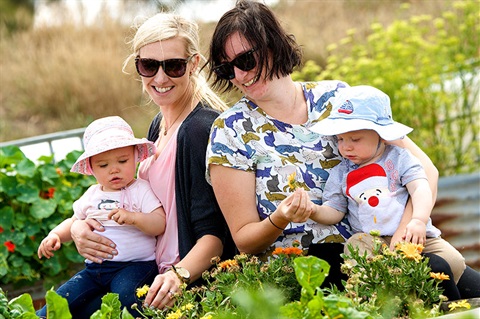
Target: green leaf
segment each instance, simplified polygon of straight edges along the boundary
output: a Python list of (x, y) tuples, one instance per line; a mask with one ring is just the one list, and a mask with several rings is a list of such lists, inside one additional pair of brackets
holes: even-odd
[(7, 275), (9, 272), (9, 266), (7, 262), (7, 258), (5, 258), (9, 255), (4, 254), (1, 250), (3, 250), (0, 246), (0, 279), (3, 279), (3, 276)]
[(307, 256), (305, 257), (299, 257), (294, 260), (294, 265), (296, 277), (301, 286), (308, 292), (308, 294), (313, 296), (317, 287), (321, 286), (329, 272), (330, 266), (326, 261), (314, 256)]
[(35, 309), (33, 305), (33, 301), (31, 295), (25, 293), (13, 299), (9, 302), (9, 306), (11, 309), (15, 309), (19, 311), (21, 313), (35, 313)]
[(34, 184), (30, 183), (26, 184), (20, 184), (16, 187), (20, 195), (16, 199), (20, 202), (28, 203), (32, 203), (38, 199), (39, 193), (39, 189)]
[(135, 319), (130, 313), (125, 306), (122, 311), (122, 315), (121, 318), (124, 319)]
[(0, 149), (0, 167), (4, 167), (13, 163), (17, 163), (26, 158), (25, 156), (18, 146), (12, 146), (14, 145), (10, 146), (2, 147)]
[(120, 303), (118, 294), (114, 293), (107, 293), (102, 299), (101, 309), (96, 311), (91, 317), (91, 319), (101, 319), (105, 318), (114, 319), (120, 319), (121, 307), (121, 303)]
[(322, 309), (324, 305), (323, 294), (318, 294), (313, 297), (313, 299), (308, 302), (307, 306), (311, 313), (321, 313)]
[(46, 218), (50, 216), (55, 212), (57, 205), (56, 201), (52, 199), (46, 200), (41, 198), (37, 198), (37, 199), (32, 205), (30, 209), (30, 213), (34, 218), (41, 219)]
[(53, 290), (49, 290), (46, 294), (47, 318), (64, 319), (71, 319), (72, 317), (69, 309), (67, 300), (59, 295)]
[(4, 230), (9, 229), (12, 227), (12, 222), (14, 218), (14, 213), (12, 207), (8, 206), (7, 206), (0, 208), (0, 225)]
[(52, 163), (54, 156), (52, 155), (43, 155), (38, 158), (39, 163), (40, 162), (47, 163)]
[(38, 168), (42, 176), (41, 177), (42, 181), (46, 182), (52, 185), (54, 185), (56, 180), (58, 180), (59, 176), (54, 165), (49, 164), (51, 165), (46, 165)]
[(73, 244), (69, 246), (65, 245), (62, 247), (65, 257), (70, 261), (76, 263), (81, 263), (86, 259), (80, 255), (76, 249), (76, 248)]
[(16, 196), (19, 192), (17, 188), (18, 183), (16, 177), (14, 176), (9, 176), (2, 174), (0, 174), (1, 179), (0, 180), (0, 192), (4, 193), (7, 197), (12, 197)]
[(30, 160), (26, 158), (21, 161), (18, 164), (16, 168), (19, 175), (20, 175), (28, 177), (33, 177), (35, 174), (36, 168), (34, 163)]
[(24, 245), (18, 245), (16, 248), (16, 252), (17, 252), (24, 256), (32, 256), (36, 251), (36, 249), (31, 249), (33, 248), (32, 246)]

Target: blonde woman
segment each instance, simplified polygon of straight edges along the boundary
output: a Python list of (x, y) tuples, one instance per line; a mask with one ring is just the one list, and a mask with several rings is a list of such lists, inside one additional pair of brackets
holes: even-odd
[[(160, 113), (152, 120), (147, 139), (154, 141), (157, 148), (156, 154), (139, 166), (139, 178), (147, 180), (162, 203), (167, 216), (165, 233), (158, 237), (156, 255), (160, 273), (151, 285), (145, 300), (145, 306), (160, 308), (173, 305), (175, 294), (179, 292), (181, 284), (191, 284), (200, 278), (202, 273), (210, 267), (211, 258), (217, 256), (231, 257), (234, 253), (235, 249), (222, 214), (216, 201), (212, 188), (205, 180), (205, 164), (206, 150), (211, 126), (221, 111), (227, 107), (209, 87), (201, 71), (200, 62), (205, 59), (200, 52), (198, 30), (195, 23), (175, 14), (159, 13), (148, 19), (138, 27), (131, 42), (132, 52), (125, 62), (124, 67), (129, 63), (134, 62), (142, 83), (143, 89), (160, 109)], [(81, 254), (92, 261), (100, 262), (104, 259), (109, 259), (117, 253), (114, 243), (106, 238), (92, 232), (92, 229), (99, 229), (100, 225), (93, 222), (89, 224), (77, 222), (72, 226), (72, 235)]]

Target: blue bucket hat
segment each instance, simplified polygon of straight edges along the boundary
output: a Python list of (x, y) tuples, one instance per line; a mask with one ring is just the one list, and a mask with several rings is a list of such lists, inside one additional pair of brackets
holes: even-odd
[(339, 95), (332, 101), (332, 109), (330, 115), (325, 119), (312, 126), (311, 130), (322, 135), (336, 135), (348, 132), (367, 129), (376, 131), (383, 140), (390, 141), (400, 139), (414, 129), (393, 120), (389, 97), (382, 91), (370, 86), (362, 85), (349, 87), (341, 90)]

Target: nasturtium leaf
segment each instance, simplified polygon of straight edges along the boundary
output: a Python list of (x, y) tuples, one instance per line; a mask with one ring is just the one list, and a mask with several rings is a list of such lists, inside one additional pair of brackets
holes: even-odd
[(37, 198), (37, 199), (32, 205), (30, 208), (30, 214), (34, 217), (38, 219), (41, 219), (46, 218), (50, 216), (55, 212), (57, 205), (56, 201), (52, 199), (46, 200), (39, 198)]

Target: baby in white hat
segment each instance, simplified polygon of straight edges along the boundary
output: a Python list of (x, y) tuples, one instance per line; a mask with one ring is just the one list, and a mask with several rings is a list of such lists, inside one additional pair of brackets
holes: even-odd
[(389, 97), (381, 91), (371, 86), (354, 86), (345, 89), (335, 98), (329, 117), (317, 123), (311, 130), (323, 135), (335, 135), (338, 143), (338, 148), (343, 158), (342, 162), (332, 169), (324, 189), (323, 202), (309, 218), (323, 224), (334, 224), (339, 222), (346, 216), (354, 233), (345, 246), (345, 254), (349, 254), (348, 244), (358, 247), (362, 255), (364, 251), (371, 253), (373, 249), (373, 238), (368, 234), (372, 231), (379, 231), (383, 241), (388, 245), (401, 222), (407, 201), (410, 196), (413, 206), (413, 214), (404, 232), (412, 234), (411, 242), (424, 245), (423, 253), (436, 253), (448, 262), (454, 275), (455, 283), (459, 280), (466, 266), (463, 256), (451, 245), (440, 237), (441, 231), (432, 225), (430, 214), (433, 207), (433, 198), (425, 172), (418, 159), (405, 149), (385, 142), (402, 138), (413, 129), (393, 120)]
[(87, 191), (73, 204), (74, 215), (55, 227), (41, 243), (38, 249), (38, 257), (52, 258), (56, 250), (60, 249), (62, 243), (72, 240), (70, 228), (75, 220), (94, 219), (103, 225), (103, 235), (115, 242), (117, 254), (110, 260), (104, 260), (101, 265), (86, 259), (86, 268), (73, 277), (59, 288), (57, 292), (66, 298), (73, 314), (76, 307), (83, 307), (89, 304), (88, 296), (94, 298), (99, 294), (105, 295), (105, 291), (118, 293), (123, 306), (129, 307), (136, 302), (135, 289), (144, 284), (150, 284), (158, 273), (158, 268), (155, 261), (156, 236), (163, 234), (165, 230), (165, 211), (147, 181), (136, 179), (137, 163), (156, 153), (156, 146), (148, 140), (135, 138), (131, 126), (117, 115), (96, 120), (87, 127), (84, 134), (84, 143), (85, 151), (74, 164), (71, 171), (87, 175), (94, 175), (98, 183), (89, 187)]

